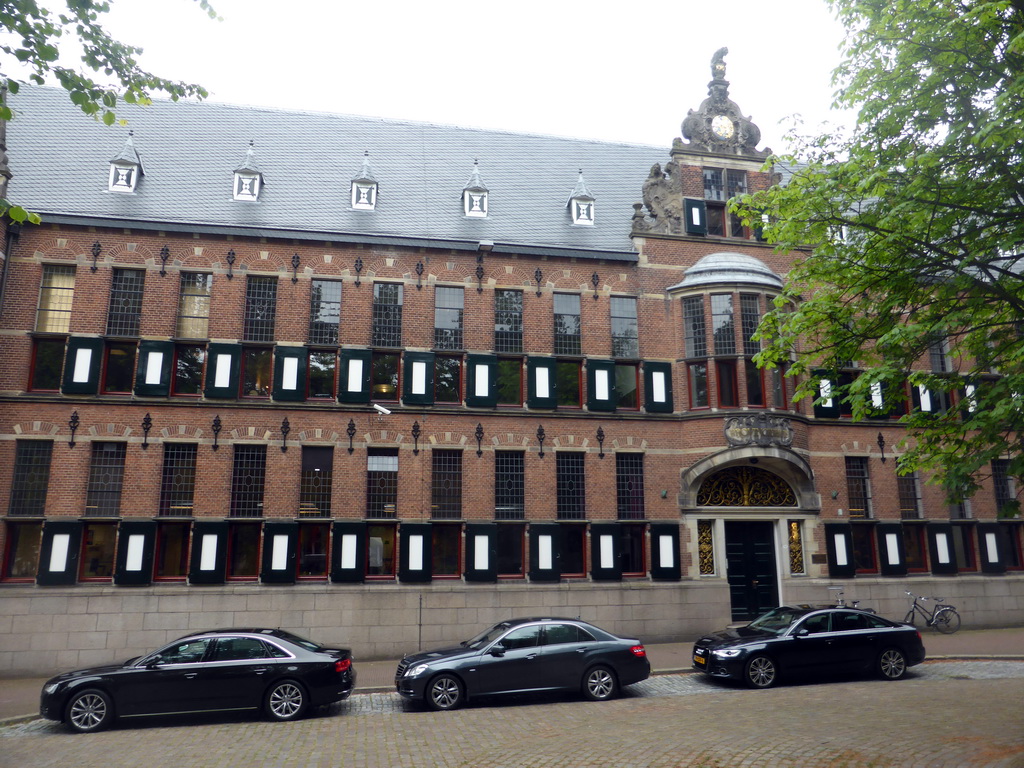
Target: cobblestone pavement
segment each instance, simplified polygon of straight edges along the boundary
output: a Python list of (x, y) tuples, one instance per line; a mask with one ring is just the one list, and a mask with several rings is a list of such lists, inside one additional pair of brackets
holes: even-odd
[(788, 685), (766, 691), (752, 691), (693, 675), (664, 675), (631, 687), (621, 699), (595, 705), (572, 697), (516, 699), (499, 705), (491, 700), (449, 713), (431, 713), (384, 693), (357, 695), (324, 713), (293, 724), (234, 717), (166, 720), (83, 736), (41, 719), (0, 729), (1, 768), (44, 768), (48, 766), (179, 768), (279, 768), (544, 768), (555, 765), (576, 768), (730, 768), (739, 767), (920, 768), (982, 766), (1024, 768), (1024, 662), (991, 662), (931, 662), (911, 670), (904, 681), (845, 680)]

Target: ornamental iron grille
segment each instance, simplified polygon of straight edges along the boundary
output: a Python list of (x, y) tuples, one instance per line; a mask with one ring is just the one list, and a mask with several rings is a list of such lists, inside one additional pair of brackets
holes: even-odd
[(798, 521), (788, 521), (788, 539), (790, 574), (805, 574), (801, 523)]
[(495, 520), (525, 520), (525, 456), (523, 451), (495, 451)]
[(309, 331), (309, 343), (317, 345), (329, 345), (333, 346), (338, 344), (338, 330), (340, 319), (342, 283), (336, 281), (320, 280), (313, 280), (311, 287)]
[(496, 290), (495, 295), (495, 351), (499, 353), (518, 353), (523, 351), (523, 292), (516, 290)]
[(643, 466), (643, 453), (616, 453), (616, 476), (617, 506), (618, 520), (643, 520), (645, 515)]
[(159, 516), (191, 516), (193, 512), (196, 474), (197, 452), (197, 444), (165, 443), (164, 448)]
[(207, 339), (213, 276), (208, 273), (181, 273), (177, 325), (177, 337), (183, 339)]
[(575, 294), (554, 294), (554, 354), (577, 355), (582, 355), (581, 336), (581, 319), (580, 296)]
[(144, 270), (114, 269), (110, 294), (106, 332), (108, 336), (123, 337), (133, 337), (139, 335), (144, 285)]
[(249, 276), (247, 280), (244, 322), (244, 337), (246, 341), (265, 342), (274, 342), (274, 333), (276, 310), (277, 279), (272, 277), (259, 277)]
[(402, 346), (403, 286), (399, 284), (377, 283), (374, 286), (374, 293), (372, 311), (372, 345), (378, 347), (397, 348)]
[(611, 297), (610, 308), (612, 356), (616, 358), (635, 359), (639, 357), (637, 306), (637, 299), (633, 297)]
[(126, 443), (108, 442), (94, 442), (92, 449), (86, 499), (86, 516), (118, 516), (120, 512), (120, 505), (123, 483), (126, 453)]
[(796, 505), (797, 501), (795, 493), (787, 483), (777, 476), (767, 471), (757, 468), (742, 466), (728, 468), (715, 473), (704, 480), (697, 495), (697, 506), (783, 507)]
[(462, 450), (433, 450), (432, 458), (431, 518), (443, 520), (459, 520), (462, 515)]
[(9, 515), (26, 516), (42, 516), (44, 512), (52, 458), (53, 441), (31, 440), (18, 440), (16, 444), (16, 450), (9, 510)]
[(36, 332), (67, 333), (69, 329), (75, 282), (75, 270), (74, 266), (56, 265), (44, 265), (36, 321)]
[(445, 350), (463, 350), (463, 333), (464, 289), (459, 287), (450, 287), (438, 286), (435, 291), (434, 343), (436, 349)]
[(397, 511), (398, 455), (397, 449), (369, 449), (367, 460), (367, 518), (395, 519)]
[(556, 480), (557, 520), (585, 520), (585, 489), (584, 454), (580, 452), (558, 452), (556, 456)]
[(300, 479), (299, 517), (330, 517), (333, 475), (333, 448), (329, 446), (302, 446), (302, 465)]
[(236, 518), (259, 517), (263, 515), (264, 496), (266, 472), (266, 446), (256, 445), (235, 445), (234, 452), (230, 507), (230, 516)]
[(705, 520), (699, 520), (697, 528), (698, 553), (699, 575), (714, 575), (715, 569), (713, 527), (713, 521)]

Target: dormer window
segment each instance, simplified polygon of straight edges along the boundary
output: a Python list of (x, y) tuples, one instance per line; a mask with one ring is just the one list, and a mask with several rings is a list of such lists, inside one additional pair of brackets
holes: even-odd
[(474, 161), (474, 169), (470, 180), (463, 191), (464, 214), (468, 217), (485, 218), (488, 214), (488, 190), (482, 181), (479, 172), (478, 161)]
[(378, 185), (370, 167), (368, 150), (364, 155), (363, 164), (359, 174), (351, 183), (351, 207), (356, 210), (374, 211), (377, 200)]
[(582, 170), (580, 170), (578, 181), (571, 194), (567, 205), (570, 209), (573, 224), (583, 226), (593, 226), (595, 222), (594, 213), (594, 198), (587, 188), (583, 176)]
[(243, 163), (234, 171), (233, 200), (253, 202), (258, 201), (263, 184), (263, 176), (255, 162), (253, 144), (251, 140)]
[(113, 192), (134, 193), (140, 176), (144, 174), (140, 158), (134, 147), (133, 140), (133, 132), (130, 131), (124, 147), (118, 155), (110, 161), (110, 170), (108, 184), (108, 190)]

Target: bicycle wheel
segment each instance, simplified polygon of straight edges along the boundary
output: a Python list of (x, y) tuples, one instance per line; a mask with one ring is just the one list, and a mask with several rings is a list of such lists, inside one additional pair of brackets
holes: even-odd
[(907, 624), (914, 625), (915, 612), (912, 608), (906, 615), (903, 620), (903, 623)]
[(960, 627), (961, 619), (958, 613), (953, 608), (946, 608), (938, 611), (935, 615), (933, 621), (934, 626), (940, 633), (947, 634), (951, 634), (957, 631)]

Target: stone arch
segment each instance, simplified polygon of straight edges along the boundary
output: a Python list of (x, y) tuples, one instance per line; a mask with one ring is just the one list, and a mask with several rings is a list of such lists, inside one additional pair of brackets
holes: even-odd
[(697, 509), (697, 493), (704, 479), (717, 471), (736, 466), (754, 466), (775, 475), (788, 484), (796, 496), (795, 508), (805, 512), (819, 512), (821, 507), (820, 495), (815, 491), (811, 467), (804, 458), (794, 452), (784, 448), (744, 446), (726, 449), (700, 460), (680, 473), (680, 508), (684, 511)]

